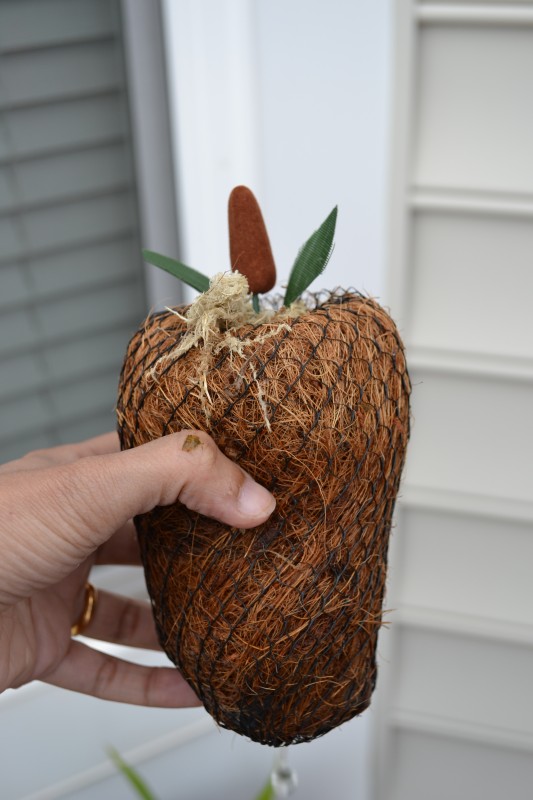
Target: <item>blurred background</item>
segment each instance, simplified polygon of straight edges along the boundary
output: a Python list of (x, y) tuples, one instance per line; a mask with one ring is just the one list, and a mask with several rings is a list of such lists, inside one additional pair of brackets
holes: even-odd
[[(533, 255), (533, 2), (436, 2), (417, 0), (0, 0), (0, 460), (113, 428), (116, 385), (127, 341), (149, 310), (191, 299), (175, 280), (142, 263), (141, 246), (172, 255), (208, 274), (229, 268), (226, 209), (230, 188), (242, 182), (253, 188), (263, 209), (282, 284), (299, 248), (336, 203), (340, 206), (335, 253), (318, 287), (341, 285), (366, 291), (390, 307), (406, 342), (413, 385), (413, 433), (392, 542), (388, 606), (390, 623), (380, 634), (379, 681), (374, 703), (364, 715), (312, 744), (290, 747), (288, 758), (300, 776), (296, 796), (312, 800), (529, 800), (533, 795), (533, 465)], [(272, 767), (273, 751), (218, 730), (203, 711), (165, 711), (123, 707), (36, 684), (0, 697), (0, 795), (8, 800), (131, 798), (132, 793), (105, 753), (111, 744), (144, 774), (160, 800), (249, 800), (258, 791)], [(94, 582), (141, 598), (144, 580), (134, 569), (105, 568)]]

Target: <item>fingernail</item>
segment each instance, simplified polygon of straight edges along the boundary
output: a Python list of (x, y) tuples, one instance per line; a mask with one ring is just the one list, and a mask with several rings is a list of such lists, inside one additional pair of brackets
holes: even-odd
[(239, 511), (245, 515), (253, 517), (264, 516), (265, 518), (271, 514), (275, 508), (276, 502), (272, 494), (266, 489), (254, 481), (251, 477), (247, 476), (242, 485), (238, 498), (237, 503)]

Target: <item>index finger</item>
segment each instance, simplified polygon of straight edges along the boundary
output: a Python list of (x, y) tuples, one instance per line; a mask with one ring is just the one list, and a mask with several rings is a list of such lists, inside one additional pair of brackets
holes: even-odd
[(33, 451), (14, 461), (8, 462), (0, 466), (0, 473), (18, 472), (70, 464), (84, 457), (114, 453), (120, 451), (120, 444), (117, 432), (109, 432), (83, 441)]
[(77, 443), (61, 446), (55, 449), (61, 449), (61, 447), (72, 448), (78, 457), (80, 457), (118, 452), (120, 451), (120, 446), (118, 434), (115, 430)]
[(52, 672), (39, 678), (49, 684), (108, 700), (146, 706), (171, 708), (194, 707), (202, 704), (176, 668), (160, 667), (150, 667), (132, 663), (92, 648), (78, 641), (72, 641), (66, 656)]

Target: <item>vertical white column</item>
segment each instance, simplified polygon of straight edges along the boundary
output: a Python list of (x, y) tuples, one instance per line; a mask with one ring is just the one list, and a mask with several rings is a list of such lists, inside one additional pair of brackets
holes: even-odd
[[(180, 255), (172, 147), (168, 106), (166, 67), (164, 58), (161, 8), (159, 0), (144, 3), (137, 0), (122, 0), (121, 4), (130, 110), (132, 121), (135, 167), (137, 179), (142, 246), (175, 257)], [(177, 280), (153, 266), (147, 265), (146, 279), (148, 304), (152, 307), (177, 304), (181, 299), (181, 287)]]
[(163, 0), (163, 14), (169, 77), (171, 119), (177, 151), (175, 162), (178, 207), (181, 223), (181, 257), (185, 262), (208, 275), (230, 268), (227, 226), (227, 199), (232, 186), (242, 183), (250, 185), (260, 198), (261, 190), (260, 161), (260, 126), (258, 122), (258, 83), (256, 57), (256, 35), (254, 23), (254, 4), (245, 0)]

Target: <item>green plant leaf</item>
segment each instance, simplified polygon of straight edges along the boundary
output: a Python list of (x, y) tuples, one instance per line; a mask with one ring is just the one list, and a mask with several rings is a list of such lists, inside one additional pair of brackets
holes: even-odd
[(270, 777), (267, 782), (264, 786), (260, 792), (253, 800), (275, 800), (275, 792), (272, 785)]
[(178, 261), (153, 251), (143, 249), (142, 252), (144, 260), (168, 272), (194, 289), (200, 292), (205, 292), (209, 287), (209, 278), (200, 273), (194, 269)]
[(291, 271), (285, 295), (284, 302), (286, 307), (296, 300), (323, 271), (327, 265), (333, 249), (333, 244), (337, 215), (337, 205), (322, 224), (305, 243), (299, 252)]
[(153, 795), (144, 781), (136, 771), (124, 761), (118, 752), (113, 748), (108, 748), (108, 753), (115, 765), (122, 773), (136, 791), (138, 796), (144, 800), (156, 800), (155, 795)]

